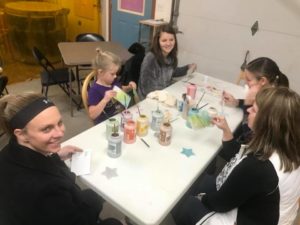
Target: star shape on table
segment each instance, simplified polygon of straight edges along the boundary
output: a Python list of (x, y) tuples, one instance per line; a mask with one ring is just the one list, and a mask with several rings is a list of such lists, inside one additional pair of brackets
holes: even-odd
[(107, 177), (107, 179), (111, 179), (112, 177), (116, 177), (118, 176), (117, 172), (117, 168), (113, 168), (107, 167), (106, 166), (105, 171), (102, 172), (103, 175)]
[(190, 148), (182, 148), (181, 154), (183, 154), (187, 157), (189, 157), (193, 155), (195, 155), (192, 149)]

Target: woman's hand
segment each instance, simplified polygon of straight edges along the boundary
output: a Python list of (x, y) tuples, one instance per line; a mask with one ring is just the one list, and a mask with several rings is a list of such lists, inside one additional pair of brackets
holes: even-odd
[(70, 158), (71, 158), (72, 154), (76, 153), (77, 152), (81, 152), (83, 151), (79, 148), (75, 146), (68, 145), (63, 147), (62, 147), (57, 153), (61, 160), (66, 160)]
[(104, 98), (105, 102), (109, 102), (112, 98), (116, 96), (117, 92), (113, 90), (109, 90), (105, 92)]
[(197, 68), (197, 64), (193, 63), (188, 65), (188, 69), (192, 74)]
[(129, 87), (130, 88), (133, 90), (133, 89), (136, 90), (137, 88), (137, 86), (135, 82), (131, 81), (131, 83), (130, 81), (128, 85)]
[(232, 139), (233, 139), (233, 135), (228, 125), (227, 121), (224, 116), (217, 116), (212, 118), (212, 123), (216, 125), (217, 127), (223, 131), (223, 141), (228, 141)]
[(238, 99), (236, 99), (232, 96), (234, 95), (232, 95), (227, 92), (223, 91), (222, 95), (225, 105), (233, 107), (237, 107), (238, 105), (238, 101), (239, 103)]

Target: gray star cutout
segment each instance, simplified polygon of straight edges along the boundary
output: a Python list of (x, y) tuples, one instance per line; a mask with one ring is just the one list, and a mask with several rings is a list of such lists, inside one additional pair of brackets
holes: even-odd
[(193, 155), (195, 155), (192, 149), (184, 148), (183, 149), (181, 152), (181, 154), (183, 154), (187, 157), (189, 157)]
[(116, 177), (118, 176), (117, 172), (117, 168), (113, 168), (107, 167), (106, 166), (105, 171), (102, 172), (103, 175), (107, 177), (107, 179), (111, 179), (112, 177)]

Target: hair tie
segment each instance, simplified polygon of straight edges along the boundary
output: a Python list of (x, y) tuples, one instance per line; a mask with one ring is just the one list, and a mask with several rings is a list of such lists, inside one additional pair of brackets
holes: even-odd
[(54, 106), (54, 104), (50, 101), (44, 97), (41, 97), (34, 101), (29, 104), (22, 109), (13, 116), (9, 122), (10, 126), (11, 126), (12, 130), (17, 129), (23, 129), (27, 124), (29, 122), (37, 115), (44, 110), (49, 107)]

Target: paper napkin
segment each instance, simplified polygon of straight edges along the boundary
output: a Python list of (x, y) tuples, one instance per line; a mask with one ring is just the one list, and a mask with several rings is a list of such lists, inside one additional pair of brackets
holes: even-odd
[(76, 153), (72, 155), (71, 162), (71, 171), (75, 173), (77, 176), (82, 175), (89, 174), (90, 172), (91, 155), (91, 151), (90, 150), (86, 150), (82, 152), (76, 152)]
[(131, 97), (121, 89), (117, 86), (115, 86), (114, 85), (113, 90), (117, 92), (116, 96), (113, 98), (115, 99), (119, 102), (126, 108), (128, 108), (128, 106), (131, 100)]

